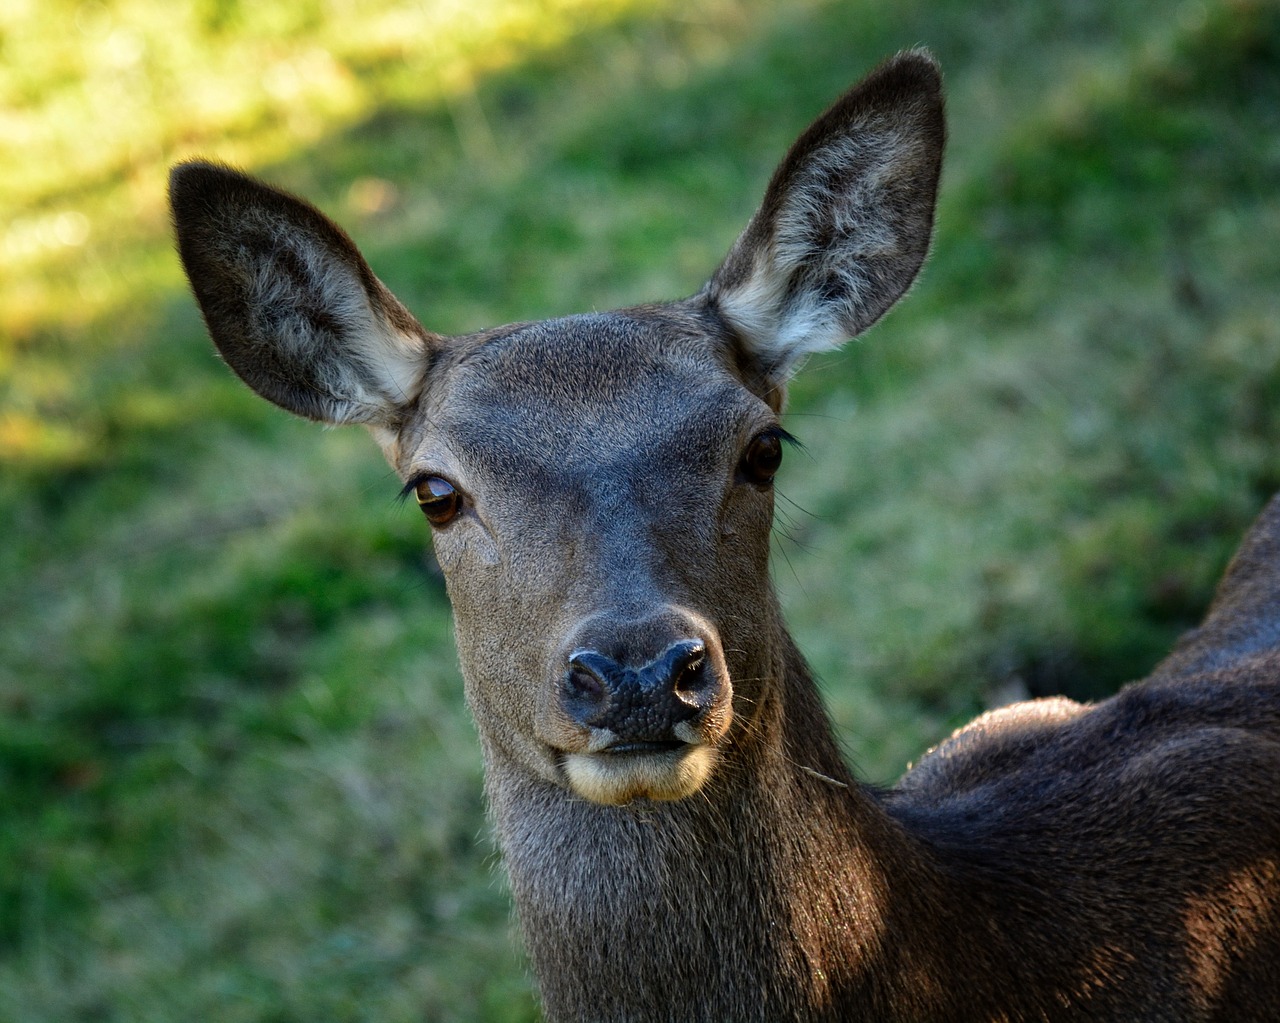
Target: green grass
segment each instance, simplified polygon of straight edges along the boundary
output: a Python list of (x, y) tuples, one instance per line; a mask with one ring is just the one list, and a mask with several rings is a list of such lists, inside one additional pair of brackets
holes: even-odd
[(797, 635), (820, 673), (852, 758), (870, 778), (885, 781), (955, 724), (1012, 691), (1099, 695), (1144, 672), (1201, 612), (1240, 532), (1280, 480), (1280, 78), (1280, 15), (1263, 0), (1194, 3), (836, 2), (549, 0), (478, 5), (46, 3), (0, 12), (0, 144), (25, 158), (0, 161), (0, 972), (0, 1020), (524, 1020), (537, 1018), (483, 816), (479, 755), (461, 697), (446, 606), (417, 513), (394, 503), (397, 484), (360, 431), (316, 431), (251, 397), (213, 357), (167, 241), (163, 176), (170, 161), (199, 151), (244, 164), (316, 200), (351, 229), (379, 273), (433, 329), (446, 331), (692, 292), (740, 230), (784, 146), (828, 101), (886, 53), (924, 42), (945, 65), (952, 133), (933, 257), (913, 295), (879, 328), (797, 380), (788, 425), (807, 445), (784, 469), (775, 571)]

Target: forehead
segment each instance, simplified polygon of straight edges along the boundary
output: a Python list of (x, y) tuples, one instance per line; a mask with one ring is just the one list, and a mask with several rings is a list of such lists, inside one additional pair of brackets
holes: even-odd
[(716, 340), (673, 317), (613, 313), (578, 316), (504, 329), (463, 341), (464, 347), (427, 388), (418, 416), (419, 441), (428, 448), (433, 437), (469, 461), (503, 462), (514, 453), (525, 459), (535, 446), (561, 459), (597, 461), (619, 451), (674, 446), (689, 457), (719, 443), (736, 442), (742, 432), (762, 428), (772, 420), (770, 410), (732, 375)]

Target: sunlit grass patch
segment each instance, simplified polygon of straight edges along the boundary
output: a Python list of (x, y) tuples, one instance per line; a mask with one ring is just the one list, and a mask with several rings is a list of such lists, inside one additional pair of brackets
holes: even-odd
[(279, 159), (394, 104), (440, 103), (450, 111), (469, 155), (484, 157), (487, 128), (473, 95), (480, 81), (628, 14), (660, 12), (670, 5), (661, 0), (485, 0), (473, 3), (367, 4), (314, 1), (284, 4), (127, 0), (90, 4), (55, 0), (8, 4), (0, 17), (5, 59), (0, 65), (0, 145), (20, 156), (0, 166), (0, 335), (13, 344), (52, 322), (81, 327), (128, 304), (129, 295), (177, 282), (173, 260), (155, 258), (164, 245), (164, 174), (175, 157), (208, 151), (229, 162), (255, 166)]

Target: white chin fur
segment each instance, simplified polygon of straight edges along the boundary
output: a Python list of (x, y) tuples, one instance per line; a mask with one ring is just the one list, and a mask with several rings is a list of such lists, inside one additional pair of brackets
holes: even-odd
[(700, 745), (681, 750), (657, 753), (611, 754), (574, 753), (564, 756), (564, 769), (573, 791), (587, 800), (608, 805), (623, 805), (635, 799), (676, 800), (688, 797), (698, 791), (709, 778), (717, 757), (713, 747)]

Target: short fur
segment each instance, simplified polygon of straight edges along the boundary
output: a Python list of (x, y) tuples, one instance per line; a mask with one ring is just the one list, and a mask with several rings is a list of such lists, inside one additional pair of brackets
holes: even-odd
[[(756, 439), (777, 428), (786, 378), (804, 357), (867, 327), (907, 289), (927, 251), (943, 141), (940, 77), (930, 57), (915, 51), (889, 61), (817, 119), (782, 162), (755, 217), (703, 292), (685, 301), (442, 338), (418, 327), (378, 282), (344, 234), (308, 205), (226, 169), (198, 163), (174, 171), (173, 208), (183, 259), (214, 339), (233, 368), (262, 395), (303, 416), (369, 424), (404, 481), (443, 477), (461, 494), (458, 516), (434, 532), (454, 611), (463, 676), (484, 749), (489, 802), (548, 1018), (558, 1021), (1124, 1021), (1266, 1021), (1280, 1011), (1280, 499), (1263, 512), (1228, 573), (1208, 617), (1148, 679), (1091, 708), (1063, 700), (1028, 702), (985, 715), (929, 753), (888, 793), (861, 786), (846, 769), (806, 664), (788, 636), (768, 575), (772, 490), (745, 461)], [(575, 654), (587, 650), (636, 674), (681, 642), (706, 648), (698, 707), (677, 713), (580, 715), (574, 693), (606, 709), (609, 692), (569, 680)]]

